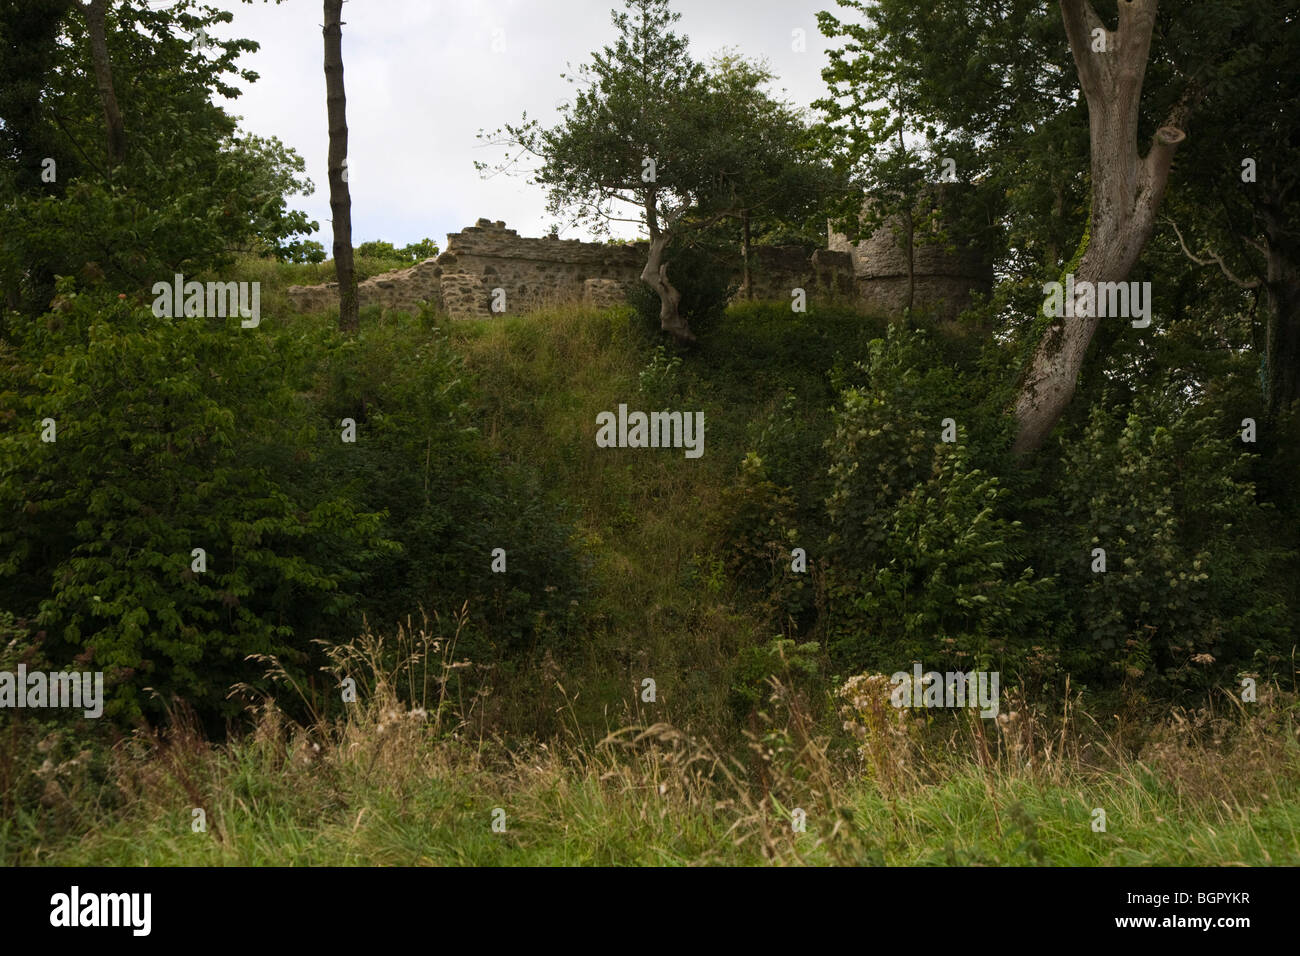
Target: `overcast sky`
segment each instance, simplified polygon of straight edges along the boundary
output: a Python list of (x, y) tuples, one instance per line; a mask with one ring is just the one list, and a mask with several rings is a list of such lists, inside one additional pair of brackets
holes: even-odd
[[(524, 111), (549, 126), (556, 122), (556, 107), (573, 89), (559, 74), (590, 60), (590, 54), (615, 38), (609, 12), (622, 0), (350, 0), (344, 7), (343, 50), (349, 131), (349, 170), (354, 244), (381, 238), (401, 245), (428, 236), (445, 249), (445, 235), (483, 218), (501, 220), (524, 236), (542, 236), (554, 220), (545, 213), (545, 191), (518, 178), (481, 179), (473, 161), (499, 161), (502, 150), (482, 147), (475, 133), (518, 121)], [(259, 51), (238, 61), (261, 77), (236, 100), (224, 104), (251, 133), (276, 136), (303, 156), (316, 191), (293, 202), (322, 226), (315, 238), (331, 245), (326, 165), (327, 135), (320, 0), (288, 0), (280, 5), (209, 0), (214, 6), (232, 11), (236, 18), (213, 35), (246, 37), (262, 44)], [(826, 64), (827, 43), (817, 30), (815, 12), (837, 8), (832, 0), (674, 0), (682, 16), (676, 29), (690, 38), (692, 55), (703, 60), (729, 46), (747, 57), (766, 56), (788, 100), (805, 107), (825, 92), (820, 72)], [(806, 51), (795, 52), (794, 30), (804, 30)], [(582, 232), (561, 229), (565, 238), (585, 238)], [(635, 235), (630, 225), (617, 234)]]

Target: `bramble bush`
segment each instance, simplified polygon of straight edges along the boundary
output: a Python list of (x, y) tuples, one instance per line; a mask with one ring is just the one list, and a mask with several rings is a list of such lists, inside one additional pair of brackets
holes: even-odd
[[(1060, 600), (1053, 581), (1038, 574), (1026, 560), (1026, 530), (1008, 516), (1010, 488), (969, 450), (982, 443), (982, 461), (997, 463), (1002, 433), (994, 409), (973, 405), (967, 396), (988, 394), (972, 376), (965, 378), (935, 361), (923, 333), (891, 328), (885, 339), (873, 343), (870, 358), (860, 369), (866, 383), (845, 389), (834, 415), (834, 433), (830, 440), (832, 490), (826, 502), (831, 529), (829, 544), (827, 644), (839, 662), (855, 670), (899, 670), (917, 659), (934, 666), (1003, 668), (1027, 658), (1035, 646), (1052, 644), (1053, 621), (1061, 620)], [(957, 442), (940, 441), (944, 418), (956, 419)]]

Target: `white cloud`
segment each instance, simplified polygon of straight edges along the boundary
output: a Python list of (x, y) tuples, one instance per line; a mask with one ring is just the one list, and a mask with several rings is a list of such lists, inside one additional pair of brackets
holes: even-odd
[[(343, 50), (349, 131), (349, 165), (354, 243), (383, 238), (399, 245), (428, 236), (443, 244), (446, 236), (483, 217), (504, 221), (522, 235), (543, 235), (550, 225), (544, 190), (519, 178), (481, 179), (473, 161), (498, 161), (503, 153), (482, 146), (474, 134), (518, 121), (524, 111), (550, 125), (572, 87), (559, 76), (615, 37), (609, 14), (619, 0), (496, 0), (492, 2), (413, 0), (352, 0), (344, 5)], [(322, 225), (317, 240), (331, 244), (326, 170), (327, 132), (323, 77), (322, 4), (317, 0), (288, 0), (281, 4), (208, 0), (236, 14), (233, 23), (213, 33), (257, 40), (262, 49), (239, 60), (261, 78), (226, 108), (243, 117), (243, 128), (262, 135), (275, 135), (305, 158), (316, 192), (294, 203)], [(828, 6), (827, 0), (693, 0), (674, 4), (683, 14), (676, 29), (690, 37), (692, 53), (701, 59), (730, 46), (747, 56), (767, 56), (790, 100), (804, 107), (825, 93), (819, 72), (826, 63), (826, 40), (817, 32), (815, 12)], [(807, 53), (792, 52), (790, 34), (798, 27), (807, 33)], [(493, 53), (493, 30), (501, 30), (506, 52)], [(618, 234), (635, 234), (629, 225)]]

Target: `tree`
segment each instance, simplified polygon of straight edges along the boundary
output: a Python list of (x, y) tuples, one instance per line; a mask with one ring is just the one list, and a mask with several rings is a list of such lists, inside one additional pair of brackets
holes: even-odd
[(352, 267), (352, 197), (347, 188), (347, 97), (343, 91), (343, 31), (342, 26), (343, 0), (325, 0), (325, 104), (329, 117), (329, 208), (334, 214), (334, 272), (338, 279), (338, 328), (353, 333), (361, 323), (356, 295), (356, 273)]
[(389, 242), (380, 240), (366, 242), (357, 247), (356, 254), (358, 256), (404, 263), (418, 263), (438, 256), (439, 250), (436, 242), (426, 237), (418, 242), (409, 244), (399, 249)]
[[(287, 209), (286, 196), (311, 189), (302, 160), (277, 140), (240, 135), (234, 118), (214, 102), (216, 96), (238, 97), (240, 90), (224, 80), (233, 72), (252, 82), (257, 75), (237, 68), (237, 56), (258, 46), (247, 39), (201, 41), (214, 24), (230, 22), (232, 15), (185, 1), (161, 8), (132, 4), (105, 4), (102, 37), (124, 139), (118, 145), (109, 133), (94, 49), (100, 45), (88, 6), (80, 3), (42, 0), (38, 4), (0, 6), (0, 187), (7, 200), (0, 204), (0, 289), (8, 306), (29, 317), (44, 312), (54, 294), (54, 275), (73, 275), (123, 291), (135, 291), (177, 271), (189, 274), (226, 266), (235, 252), (248, 251), (290, 253), (294, 236), (317, 228), (303, 214)], [(114, 166), (113, 153), (129, 139), (129, 161)]]
[(126, 147), (124, 126), (113, 83), (112, 72), (105, 32), (105, 17), (108, 0), (89, 0), (86, 9), (86, 17), (89, 30), (93, 62), (99, 95), (102, 103), (107, 133), (107, 154), (110, 167), (118, 165), (124, 160)]
[[(1081, 282), (1123, 281), (1151, 237), (1173, 157), (1201, 91), (1201, 74), (1225, 55), (1218, 37), (1205, 29), (1179, 47), (1175, 69), (1166, 47), (1152, 53), (1156, 0), (1122, 0), (1116, 6), (1117, 29), (1108, 29), (1089, 0), (1060, 0), (1058, 17), (1036, 0), (1005, 0), (974, 6), (958, 0), (937, 0), (923, 9), (901, 0), (838, 1), (867, 15), (865, 26), (846, 25), (827, 14), (820, 15), (824, 33), (848, 35), (850, 44), (835, 52), (826, 74), (835, 91), (849, 94), (842, 136), (849, 144), (871, 140), (871, 110), (910, 114), (925, 133), (929, 158), (948, 154), (1000, 219), (1003, 242), (998, 270), (1015, 276), (1004, 290), (1025, 300), (1012, 285), (1027, 273), (1055, 279), (1062, 267)], [(1069, 404), (1097, 325), (1097, 316), (1051, 317), (1036, 309), (1037, 319), (1016, 329), (1031, 347), (1012, 409), (1017, 426), (1014, 450), (1023, 454), (1040, 446)], [(1163, 42), (1186, 16), (1204, 22), (1194, 3), (1172, 0), (1175, 13), (1161, 21)], [(1150, 61), (1162, 64), (1156, 88), (1143, 96), (1143, 82)], [(1138, 138), (1152, 135), (1144, 156)], [(1084, 146), (1088, 156), (1086, 177), (1080, 161)]]
[(871, 198), (868, 203), (854, 202), (840, 221), (851, 236), (890, 223), (900, 234), (895, 239), (904, 250), (908, 278), (907, 311), (912, 309), (915, 287), (914, 264), (919, 209), (926, 180), (921, 170), (928, 160), (908, 139), (913, 135), (911, 93), (899, 79), (891, 60), (907, 49), (914, 56), (919, 53), (912, 28), (902, 20), (889, 23), (871, 20), (861, 25), (845, 25), (827, 13), (821, 13), (822, 28), (830, 35), (838, 31), (852, 38), (860, 55), (851, 62), (844, 58), (845, 49), (831, 52), (831, 64), (823, 73), (833, 94), (813, 104), (824, 112), (831, 135), (842, 140), (848, 165), (855, 171), (857, 189)]
[[(549, 210), (555, 215), (573, 209), (573, 221), (590, 226), (597, 234), (607, 234), (611, 222), (635, 222), (646, 230), (650, 240), (647, 261), (640, 277), (660, 298), (660, 327), (683, 342), (695, 339), (679, 308), (682, 296), (669, 279), (665, 250), (674, 235), (708, 227), (740, 210), (718, 201), (726, 158), (732, 155), (731, 141), (739, 134), (709, 85), (704, 67), (689, 56), (686, 40), (669, 29), (681, 16), (669, 9), (667, 0), (625, 0), (626, 12), (611, 12), (618, 39), (595, 54), (571, 81), (584, 86), (562, 110), (561, 125), (543, 130), (535, 119), (522, 122), (479, 137), (520, 150), (494, 170), (508, 172), (525, 153), (542, 160), (531, 181), (549, 187)], [(629, 206), (639, 214), (635, 219), (617, 213)]]
[[(1060, 0), (1065, 29), (1089, 111), (1092, 197), (1089, 221), (1075, 275), (1075, 284), (1124, 281), (1151, 236), (1176, 149), (1185, 138), (1184, 126), (1193, 97), (1181, 98), (1155, 133), (1145, 157), (1139, 153), (1139, 106), (1158, 0), (1121, 0), (1115, 32), (1104, 26), (1088, 0)], [(1048, 324), (1034, 354), (1014, 408), (1019, 429), (1012, 450), (1021, 454), (1039, 449), (1072, 398), (1085, 354), (1100, 321), (1095, 309), (1081, 316), (1075, 309)]]
[(333, 249), (340, 300), (339, 326), (342, 331), (355, 331), (359, 326), (359, 311), (351, 236), (350, 197), (346, 167), (348, 143), (348, 134), (341, 45), (341, 13), (343, 0), (324, 0), (324, 67), (326, 82), (329, 132), (328, 169), (333, 235)]
[(1187, 260), (1204, 269), (1227, 290), (1238, 290), (1243, 311), (1261, 303), (1264, 320), (1253, 329), (1254, 349), (1260, 353), (1260, 391), (1266, 422), (1271, 425), (1300, 395), (1300, 228), (1300, 118), (1286, 105), (1297, 97), (1293, 65), (1300, 56), (1300, 20), (1292, 4), (1277, 0), (1256, 0), (1224, 10), (1197, 10), (1201, 18), (1180, 17), (1177, 41), (1187, 46), (1213, 31), (1227, 54), (1201, 78), (1203, 97), (1197, 109), (1198, 127), (1214, 134), (1191, 138), (1171, 176), (1171, 206), (1165, 218), (1173, 241)]
[(814, 218), (821, 218), (818, 231), (824, 231), (824, 217), (817, 214), (847, 189), (847, 184), (831, 165), (813, 131), (794, 107), (767, 94), (763, 88), (776, 78), (766, 63), (727, 53), (713, 58), (707, 80), (713, 92), (716, 121), (735, 134), (724, 141), (729, 153), (720, 157), (713, 199), (717, 212), (739, 218), (742, 261), (741, 296), (751, 298), (752, 284), (752, 228), (794, 222), (801, 225)]

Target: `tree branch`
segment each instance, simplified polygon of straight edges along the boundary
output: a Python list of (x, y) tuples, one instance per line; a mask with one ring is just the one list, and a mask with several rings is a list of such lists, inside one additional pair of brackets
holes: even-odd
[[(1091, 52), (1091, 33), (1094, 28), (1105, 28), (1088, 0), (1059, 0), (1068, 41), (1080, 78), (1080, 84), (1089, 103), (1102, 94), (1104, 75), (1101, 64)], [(1108, 31), (1107, 36), (1108, 49), (1112, 41), (1112, 36)]]
[(1164, 121), (1153, 136), (1152, 143), (1143, 163), (1140, 189), (1149, 190), (1153, 188), (1163, 189), (1177, 148), (1186, 137), (1184, 130), (1190, 117), (1204, 95), (1198, 83), (1192, 83), (1187, 87), (1177, 103), (1171, 108)]
[(1210, 249), (1206, 249), (1210, 259), (1201, 259), (1190, 252), (1178, 227), (1172, 218), (1162, 217), (1174, 230), (1176, 234), (1183, 252), (1188, 259), (1198, 266), (1206, 266), (1217, 265), (1225, 277), (1242, 289), (1257, 289), (1260, 285), (1259, 279), (1244, 281), (1239, 278), (1226, 266), (1221, 257)]

